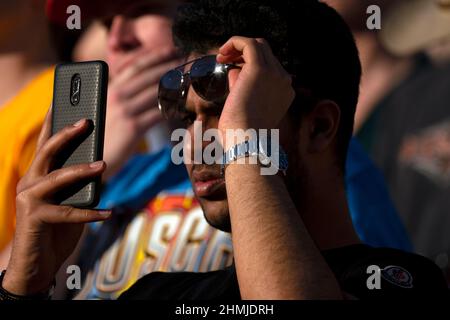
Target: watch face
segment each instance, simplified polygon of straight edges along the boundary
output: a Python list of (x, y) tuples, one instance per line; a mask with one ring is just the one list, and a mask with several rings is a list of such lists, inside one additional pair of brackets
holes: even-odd
[(271, 164), (271, 159), (264, 154), (260, 153), (258, 157), (260, 164), (265, 167), (269, 167)]

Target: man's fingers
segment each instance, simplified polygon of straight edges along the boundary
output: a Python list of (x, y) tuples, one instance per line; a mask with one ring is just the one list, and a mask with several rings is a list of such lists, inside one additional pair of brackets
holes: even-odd
[(71, 166), (53, 171), (44, 178), (38, 183), (33, 186), (28, 190), (34, 194), (37, 198), (51, 198), (56, 194), (69, 187), (94, 178), (102, 174), (106, 168), (106, 165), (104, 161), (99, 161), (89, 164), (84, 164)]
[(135, 51), (132, 51), (127, 54), (122, 60), (117, 62), (115, 67), (116, 73), (120, 73), (122, 71), (134, 62), (138, 58), (143, 56), (149, 54), (150, 51), (146, 48), (142, 48)]
[(125, 67), (121, 68), (117, 75), (113, 80), (112, 85), (115, 86), (120, 86), (127, 83), (130, 79), (144, 70), (151, 68), (156, 67), (161, 64), (176, 59), (176, 51), (172, 48), (165, 48), (158, 51), (152, 52), (148, 52), (133, 59), (128, 63), (127, 63)]
[(48, 110), (41, 130), (38, 138), (36, 147), (36, 151), (38, 151), (50, 137), (51, 135), (51, 131), (52, 111), (53, 108), (51, 104)]
[(240, 59), (244, 60), (244, 64), (257, 65), (261, 67), (268, 67), (277, 71), (281, 76), (288, 73), (286, 71), (278, 60), (274, 55), (269, 45), (265, 39), (261, 38), (233, 37), (219, 49), (219, 54), (217, 57), (218, 62), (223, 63), (235, 63), (240, 62)]
[(259, 44), (256, 39), (237, 36), (232, 36), (219, 50), (219, 54), (217, 57), (218, 62), (223, 63), (232, 63), (241, 56), (246, 64), (258, 65), (262, 66), (266, 64), (264, 56), (259, 47)]
[(89, 120), (83, 119), (71, 126), (68, 126), (52, 136), (39, 150), (30, 168), (30, 171), (33, 176), (38, 176), (47, 174), (49, 169), (51, 165), (57, 157), (59, 152), (69, 145), (70, 142), (81, 135), (86, 132), (89, 127)]
[(97, 210), (81, 209), (68, 206), (64, 206), (48, 205), (48, 209), (44, 211), (44, 212), (40, 218), (44, 223), (53, 224), (72, 224), (87, 223), (91, 222), (107, 220), (111, 215), (111, 210)]
[(144, 47), (133, 52), (131, 52), (117, 64), (117, 68), (118, 74), (122, 72), (126, 69), (132, 66), (137, 64), (137, 66), (144, 65), (148, 63), (152, 63), (156, 64), (159, 63), (159, 59), (168, 59), (173, 56), (177, 54), (176, 49), (172, 46), (166, 46), (161, 48), (153, 48), (151, 49)]
[(267, 64), (268, 65), (272, 67), (275, 67), (274, 62), (273, 60), (277, 60), (276, 59), (273, 54), (271, 49), (266, 40), (262, 38), (257, 38), (255, 39), (258, 44), (259, 49), (263, 56), (265, 61)]
[(181, 60), (170, 60), (170, 61), (156, 65), (156, 66), (149, 67), (138, 74), (137, 74), (131, 79), (130, 79), (119, 88), (116, 89), (120, 91), (119, 92), (120, 98), (126, 99), (134, 96), (140, 92), (147, 89), (153, 85), (158, 85), (159, 81), (163, 74), (181, 64)]
[(158, 108), (153, 108), (140, 115), (138, 119), (137, 119), (140, 132), (145, 132), (152, 127), (163, 120), (163, 117), (161, 113)]
[(267, 63), (267, 64), (276, 70), (281, 74), (279, 75), (283, 75), (287, 74), (287, 72), (283, 67), (279, 61), (274, 55), (270, 46), (266, 40), (262, 38), (256, 38), (256, 40), (259, 44), (262, 52)]
[(142, 113), (150, 109), (157, 109), (157, 100), (158, 90), (156, 84), (154, 86), (143, 91), (139, 94), (127, 102), (126, 106), (127, 110), (126, 109), (126, 114), (130, 116), (138, 116)]

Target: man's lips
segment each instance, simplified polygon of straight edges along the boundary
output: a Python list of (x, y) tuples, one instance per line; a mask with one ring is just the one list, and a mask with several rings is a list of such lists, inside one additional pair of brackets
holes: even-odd
[(192, 176), (193, 180), (193, 184), (194, 190), (197, 196), (202, 197), (206, 197), (210, 196), (219, 191), (222, 191), (225, 185), (225, 181), (223, 177), (219, 174), (215, 172), (207, 171), (202, 171), (198, 172), (193, 170)]

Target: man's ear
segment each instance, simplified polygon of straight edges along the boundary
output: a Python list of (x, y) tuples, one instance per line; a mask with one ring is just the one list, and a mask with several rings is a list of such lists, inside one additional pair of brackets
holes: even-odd
[(340, 119), (340, 108), (334, 101), (328, 100), (320, 100), (308, 115), (308, 133), (309, 137), (308, 152), (315, 153), (321, 152), (328, 148), (333, 143), (339, 127)]

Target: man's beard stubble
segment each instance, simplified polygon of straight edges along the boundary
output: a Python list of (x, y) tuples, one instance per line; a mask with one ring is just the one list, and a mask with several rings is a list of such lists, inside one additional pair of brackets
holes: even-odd
[[(305, 207), (305, 201), (308, 191), (308, 172), (299, 154), (298, 147), (294, 145), (286, 149), (289, 161), (289, 167), (286, 175), (283, 179), (290, 196), (298, 212), (301, 212)], [(219, 219), (214, 219), (208, 218), (206, 206), (200, 200), (200, 204), (203, 210), (205, 218), (210, 225), (215, 228), (225, 232), (231, 233), (231, 224), (229, 212), (229, 207), (228, 203), (224, 204), (226, 212), (215, 216)], [(223, 201), (228, 201), (227, 198)]]

